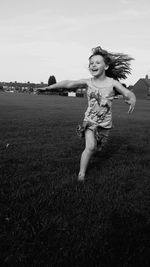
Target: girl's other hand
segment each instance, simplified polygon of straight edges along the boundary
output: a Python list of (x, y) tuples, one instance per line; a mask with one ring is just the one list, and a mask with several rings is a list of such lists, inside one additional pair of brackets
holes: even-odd
[(132, 113), (135, 107), (136, 100), (132, 99), (128, 100), (125, 100), (126, 103), (130, 105), (128, 112), (130, 115)]

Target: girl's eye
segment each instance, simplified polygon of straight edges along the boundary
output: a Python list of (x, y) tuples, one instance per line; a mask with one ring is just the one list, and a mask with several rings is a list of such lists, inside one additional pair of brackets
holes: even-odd
[(96, 64), (100, 64), (100, 62), (91, 62), (90, 65)]

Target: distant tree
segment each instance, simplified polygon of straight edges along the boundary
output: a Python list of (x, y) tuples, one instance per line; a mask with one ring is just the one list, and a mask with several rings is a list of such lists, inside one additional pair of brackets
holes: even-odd
[(0, 91), (4, 91), (4, 89), (2, 85), (0, 85)]
[(49, 77), (48, 82), (48, 86), (56, 83), (56, 79), (54, 75), (53, 75)]

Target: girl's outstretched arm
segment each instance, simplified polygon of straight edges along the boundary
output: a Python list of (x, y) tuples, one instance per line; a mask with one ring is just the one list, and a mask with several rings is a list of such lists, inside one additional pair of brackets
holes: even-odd
[(66, 88), (66, 89), (77, 88), (82, 87), (82, 88), (87, 86), (87, 81), (86, 79), (83, 79), (79, 80), (74, 80), (76, 81), (71, 80), (67, 80), (61, 81), (52, 85), (48, 86), (47, 88), (48, 90), (55, 89), (59, 89), (63, 88), (61, 89)]
[(86, 88), (87, 86), (87, 79), (81, 79), (79, 80), (74, 81), (72, 80), (67, 80), (61, 81), (56, 83), (43, 88), (40, 88), (41, 92), (42, 90), (44, 91), (46, 90), (59, 89), (57, 90), (62, 89), (69, 89), (73, 88), (71, 89)]
[(119, 82), (116, 80), (114, 80), (114, 86), (117, 91), (124, 96), (125, 100), (126, 103), (130, 105), (128, 112), (128, 113), (132, 113), (133, 109), (134, 110), (136, 102), (136, 97), (134, 93), (126, 88)]

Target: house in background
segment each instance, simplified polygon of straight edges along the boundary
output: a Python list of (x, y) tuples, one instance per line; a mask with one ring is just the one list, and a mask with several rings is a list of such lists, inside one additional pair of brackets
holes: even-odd
[(147, 74), (145, 77), (146, 78), (142, 78), (137, 81), (133, 87), (132, 90), (135, 94), (138, 100), (139, 99), (150, 99), (150, 80)]
[(34, 91), (34, 88), (40, 88), (48, 86), (42, 82), (38, 84), (36, 83), (26, 82), (28, 83), (24, 82), (20, 82), (14, 81), (16, 82), (0, 82), (0, 87), (4, 89), (4, 91), (9, 92), (21, 92), (30, 93)]

